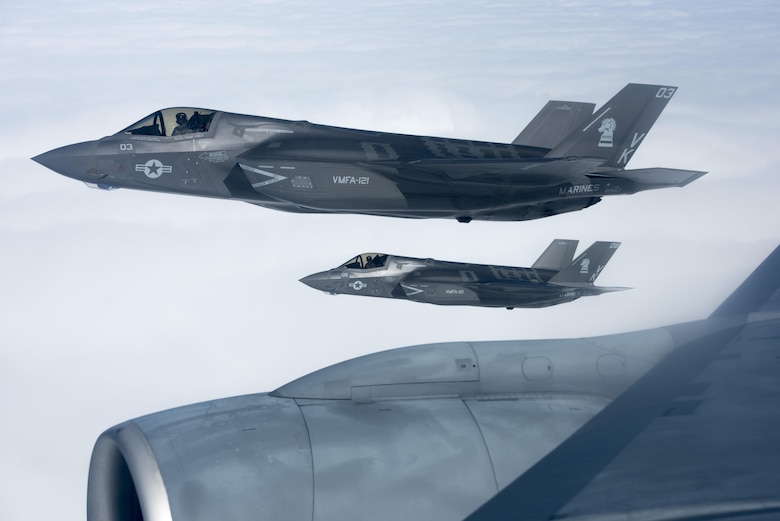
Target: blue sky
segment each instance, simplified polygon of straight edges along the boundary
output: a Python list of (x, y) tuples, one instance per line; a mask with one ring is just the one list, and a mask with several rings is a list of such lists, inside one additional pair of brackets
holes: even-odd
[[(574, 1), (546, 2), (235, 2), (226, 7), (203, 1), (97, 3), (10, 0), (0, 21), (0, 110), (6, 123), (0, 129), (0, 388), (5, 412), (0, 437), (0, 509), (7, 518), (83, 520), (89, 454), (99, 432), (121, 421), (161, 409), (213, 398), (270, 390), (323, 365), (393, 347), (439, 341), (568, 337), (613, 333), (705, 317), (779, 242), (780, 150), (780, 6), (770, 2)], [(631, 161), (630, 168), (659, 166), (709, 171), (689, 187), (610, 198), (585, 211), (524, 223), (413, 221), (375, 217), (291, 215), (232, 202), (119, 190), (105, 194), (53, 173), (28, 159), (51, 148), (112, 134), (157, 109), (170, 106), (194, 106), (366, 129), (509, 142), (550, 98), (603, 103), (628, 82), (672, 84), (681, 87)], [(598, 283), (636, 288), (543, 310), (446, 308), (405, 302), (326, 296), (296, 282), (302, 276), (334, 266), (363, 251), (507, 265), (530, 265), (553, 238), (623, 242)]]

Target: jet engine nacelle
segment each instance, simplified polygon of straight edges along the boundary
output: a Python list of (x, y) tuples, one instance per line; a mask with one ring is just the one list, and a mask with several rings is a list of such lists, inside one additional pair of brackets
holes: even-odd
[(674, 347), (674, 335), (668, 328), (585, 339), (435, 344), (397, 349), (357, 358), (307, 375), (267, 394), (255, 394), (195, 404), (134, 419), (105, 431), (96, 442), (89, 473), (88, 521), (318, 520), (323, 521), (402, 519), (451, 520), (464, 518), (569, 436)]

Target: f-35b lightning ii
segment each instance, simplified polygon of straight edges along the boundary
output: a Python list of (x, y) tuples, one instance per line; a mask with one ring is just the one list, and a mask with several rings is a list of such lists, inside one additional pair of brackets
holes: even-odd
[(546, 307), (576, 300), (580, 297), (627, 289), (618, 287), (595, 287), (593, 283), (621, 243), (614, 242), (596, 242), (572, 261), (578, 242), (574, 240), (554, 240), (531, 268), (526, 268), (459, 263), (372, 253), (358, 255), (337, 268), (305, 277), (300, 281), (312, 287), (332, 294), (346, 294), (403, 299), (441, 305), (463, 305), (512, 308), (517, 307), (535, 308)]
[(35, 161), (59, 173), (103, 189), (126, 188), (240, 200), (268, 208), (301, 213), (353, 213), (412, 218), (454, 218), (462, 222), (477, 220), (513, 221), (534, 219), (587, 208), (600, 201), (602, 197), (688, 184), (706, 172), (662, 168), (624, 169), (677, 88), (672, 86), (629, 84), (594, 114), (592, 103), (550, 101), (511, 144), (428, 137), (356, 130), (195, 108), (172, 108), (160, 110), (112, 136), (59, 148), (34, 157)]

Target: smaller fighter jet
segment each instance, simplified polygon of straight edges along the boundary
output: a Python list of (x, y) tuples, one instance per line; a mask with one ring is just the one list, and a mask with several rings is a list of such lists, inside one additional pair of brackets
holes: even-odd
[(404, 299), (440, 305), (464, 305), (513, 309), (515, 307), (536, 308), (550, 306), (572, 301), (581, 297), (628, 289), (621, 287), (596, 287), (594, 282), (619, 246), (620, 242), (596, 242), (573, 260), (578, 241), (555, 239), (530, 268), (485, 265), (406, 257), (377, 253), (365, 253), (352, 258), (337, 268), (303, 277), (300, 281), (313, 288), (332, 294), (345, 294)]

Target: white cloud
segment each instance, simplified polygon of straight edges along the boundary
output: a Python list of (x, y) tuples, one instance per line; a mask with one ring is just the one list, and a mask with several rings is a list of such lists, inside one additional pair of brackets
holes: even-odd
[[(512, 2), (252, 2), (226, 8), (212, 2), (136, 2), (119, 4), (84, 2), (10, 2), (0, 23), (0, 162), (4, 188), (0, 194), (0, 317), (0, 393), (8, 398), (8, 419), (0, 435), (0, 502), (9, 518), (82, 520), (86, 473), (92, 443), (102, 429), (138, 414), (214, 397), (268, 390), (323, 365), (382, 349), (426, 342), (603, 334), (704, 317), (777, 243), (780, 153), (774, 143), (780, 120), (777, 22), (779, 8), (772, 3), (560, 2), (523, 5)], [(240, 203), (125, 191), (102, 193), (50, 172), (27, 158), (54, 147), (111, 134), (163, 106), (191, 105), (336, 125), (509, 142), (549, 98), (604, 102), (627, 82), (670, 83), (681, 87), (630, 165), (705, 169), (711, 173), (687, 187), (607, 199), (584, 211), (528, 223), (459, 223), (350, 216), (288, 215)], [(297, 282), (301, 276), (335, 266), (360, 251), (383, 251), (414, 256), (528, 266), (554, 237), (624, 242), (599, 283), (636, 288), (548, 309), (520, 310), (449, 308), (319, 294)]]

